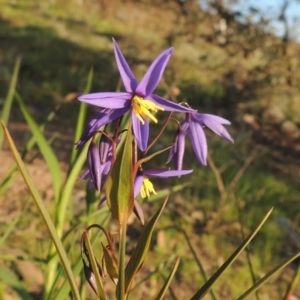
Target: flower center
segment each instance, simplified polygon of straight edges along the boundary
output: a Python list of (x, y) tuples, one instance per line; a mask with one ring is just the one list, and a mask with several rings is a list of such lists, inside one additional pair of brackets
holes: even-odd
[(151, 193), (156, 194), (157, 194), (155, 190), (154, 189), (153, 185), (147, 177), (145, 177), (143, 181), (143, 182), (140, 192), (142, 198), (149, 197)]
[(148, 118), (149, 118), (155, 122), (156, 124), (158, 120), (154, 117), (150, 111), (156, 112), (159, 110), (163, 111), (165, 109), (164, 108), (157, 105), (151, 101), (149, 100), (143, 99), (142, 97), (135, 95), (132, 100), (132, 108), (134, 113), (141, 122), (143, 124), (145, 123), (145, 119), (147, 122)]

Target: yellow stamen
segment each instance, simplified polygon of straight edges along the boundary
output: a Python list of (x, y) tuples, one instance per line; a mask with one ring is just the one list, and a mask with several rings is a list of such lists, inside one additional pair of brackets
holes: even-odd
[(164, 108), (157, 105), (150, 100), (143, 99), (142, 97), (135, 95), (132, 100), (132, 108), (134, 113), (141, 122), (143, 124), (144, 124), (146, 119), (147, 121), (149, 117), (152, 120), (156, 123), (157, 123), (157, 119), (152, 115), (150, 111), (156, 112), (159, 110), (163, 111), (165, 109)]
[(143, 181), (143, 182), (140, 192), (142, 198), (149, 197), (151, 193), (156, 194), (157, 194), (155, 190), (154, 189), (153, 185), (147, 177), (145, 177)]

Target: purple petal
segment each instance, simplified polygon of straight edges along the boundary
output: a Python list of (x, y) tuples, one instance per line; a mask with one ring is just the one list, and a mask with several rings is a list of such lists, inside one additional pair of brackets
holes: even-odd
[(174, 163), (174, 168), (177, 170), (182, 170), (183, 159), (185, 150), (185, 139), (186, 131), (188, 126), (188, 123), (185, 123), (187, 126), (184, 126), (185, 130), (184, 131), (181, 129), (175, 138), (176, 139), (177, 137), (177, 141), (176, 143), (171, 149), (169, 154), (167, 163), (169, 163), (172, 159)]
[(78, 179), (79, 181), (83, 181), (89, 178), (90, 178), (90, 173), (89, 169), (86, 169), (80, 176)]
[(107, 157), (110, 149), (112, 145), (111, 144), (111, 140), (104, 134), (102, 134), (101, 137), (99, 145), (99, 151), (101, 160), (101, 164), (103, 164), (107, 161)]
[(154, 94), (147, 96), (147, 99), (151, 100), (156, 104), (164, 108), (165, 111), (171, 111), (187, 113), (195, 112), (195, 110), (193, 110), (184, 106), (178, 104), (174, 102), (168, 100), (164, 98)]
[(161, 169), (156, 169), (152, 170), (149, 170), (141, 172), (146, 176), (150, 176), (164, 178), (179, 176), (189, 174), (194, 171), (192, 170), (179, 170)]
[(95, 142), (92, 141), (89, 147), (87, 157), (88, 155), (88, 165), (90, 173), (91, 178), (97, 190), (100, 191), (101, 183), (101, 165), (99, 151), (97, 146)]
[(149, 134), (149, 122), (145, 121), (145, 122), (143, 125), (141, 122), (132, 111), (131, 117), (132, 115), (132, 119), (133, 133), (136, 139), (137, 143), (138, 146), (141, 151), (145, 151), (147, 147), (148, 140)]
[(134, 198), (136, 198), (139, 194), (143, 183), (144, 177), (143, 175), (139, 175), (137, 176), (136, 176), (134, 184)]
[(77, 143), (77, 148), (81, 146), (86, 142), (103, 126), (109, 123), (125, 114), (130, 108), (130, 106), (128, 107), (122, 108), (120, 109), (112, 110), (108, 113), (103, 111), (97, 113), (92, 120), (88, 125), (85, 130), (81, 137)]
[(109, 108), (114, 109), (122, 108), (131, 104), (131, 94), (127, 93), (117, 92), (102, 92), (104, 93), (99, 92), (101, 93), (97, 93), (87, 94), (83, 95), (78, 98), (81, 101), (93, 105), (105, 108)]
[(205, 135), (203, 129), (201, 125), (195, 122), (190, 122), (189, 124), (188, 133), (195, 153), (198, 159), (203, 165), (207, 165), (207, 144)]
[(161, 53), (153, 62), (142, 79), (138, 85), (136, 89), (136, 93), (143, 97), (147, 97), (149, 95), (154, 91), (158, 84), (161, 78), (164, 71), (166, 65), (173, 51), (173, 48), (169, 48)]
[(194, 118), (202, 124), (209, 128), (214, 132), (228, 141), (233, 143), (233, 140), (230, 135), (226, 129), (222, 124), (230, 125), (231, 123), (227, 120), (217, 116), (208, 114), (197, 114)]
[(113, 39), (115, 57), (118, 68), (119, 71), (124, 85), (127, 92), (132, 93), (136, 90), (137, 84), (137, 82), (131, 70), (126, 61), (115, 40)]

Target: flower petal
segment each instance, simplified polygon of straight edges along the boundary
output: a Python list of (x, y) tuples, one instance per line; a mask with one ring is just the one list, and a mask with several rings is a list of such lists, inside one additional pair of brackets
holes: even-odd
[(131, 94), (122, 92), (99, 92), (101, 93), (96, 93), (86, 94), (79, 97), (78, 99), (83, 102), (88, 103), (92, 105), (99, 106), (99, 107), (115, 109), (122, 108), (131, 104)]
[(214, 132), (228, 141), (233, 143), (233, 140), (230, 135), (226, 129), (222, 124), (228, 125), (232, 124), (227, 120), (217, 116), (209, 114), (196, 114), (192, 116), (203, 125), (204, 125), (209, 128)]
[(130, 108), (130, 106), (128, 107), (112, 110), (110, 112), (102, 111), (98, 112), (93, 118), (87, 126), (78, 142), (76, 143), (77, 147), (77, 148), (82, 146), (86, 142), (103, 126), (109, 123), (125, 114)]
[(158, 84), (161, 78), (167, 63), (173, 51), (173, 48), (169, 48), (161, 53), (153, 62), (150, 66), (142, 79), (138, 85), (136, 89), (136, 93), (143, 97), (147, 97), (149, 95), (154, 91)]
[(100, 191), (101, 183), (101, 171), (102, 173), (101, 167), (100, 156), (99, 152), (98, 147), (95, 142), (92, 141), (89, 147), (87, 157), (88, 155), (88, 165), (90, 173), (91, 178), (97, 190)]
[(114, 48), (114, 52), (117, 65), (124, 85), (127, 92), (131, 93), (135, 91), (137, 86), (137, 82), (133, 74), (124, 57), (118, 45), (114, 39), (113, 40)]
[(136, 139), (137, 143), (138, 146), (141, 151), (145, 151), (147, 147), (148, 140), (149, 134), (149, 122), (145, 121), (145, 122), (143, 125), (133, 112), (131, 114), (133, 130), (134, 135)]
[(187, 131), (189, 135), (194, 151), (198, 159), (203, 165), (207, 165), (207, 144), (205, 135), (202, 127), (199, 123), (193, 122), (189, 122), (189, 127)]
[(183, 159), (185, 150), (185, 137), (186, 133), (189, 123), (185, 122), (183, 122), (182, 126), (177, 134), (178, 135), (174, 138), (177, 139), (176, 143), (171, 149), (169, 154), (167, 163), (169, 163), (172, 159), (173, 161), (175, 170), (182, 170)]
[(161, 169), (152, 169), (154, 170), (149, 170), (143, 171), (143, 175), (148, 176), (158, 177), (163, 178), (173, 177), (178, 176), (185, 175), (189, 174), (193, 172), (193, 170), (179, 170)]
[(143, 183), (144, 177), (143, 175), (139, 175), (137, 176), (136, 176), (134, 184), (134, 198), (136, 198), (139, 194)]
[(156, 104), (159, 106), (163, 107), (165, 111), (171, 111), (187, 113), (191, 113), (196, 111), (192, 109), (178, 104), (174, 102), (168, 100), (164, 98), (154, 94), (153, 94), (149, 96), (147, 96), (147, 99), (151, 100)]

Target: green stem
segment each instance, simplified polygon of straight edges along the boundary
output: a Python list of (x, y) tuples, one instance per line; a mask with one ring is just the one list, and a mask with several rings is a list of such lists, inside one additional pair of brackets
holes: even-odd
[[(118, 294), (118, 300), (123, 300), (127, 298), (125, 294), (125, 260), (126, 240), (127, 222), (125, 221), (120, 229), (120, 244), (119, 263), (119, 274), (117, 290), (118, 288), (117, 296)], [(127, 218), (124, 219), (127, 220)]]

